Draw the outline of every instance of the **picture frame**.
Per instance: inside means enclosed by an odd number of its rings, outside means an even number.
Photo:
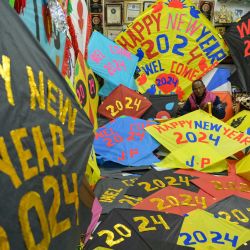
[[[225,34],[226,30],[227,27],[224,25],[216,25],[215,28],[220,35],[223,36]]]
[[[90,0],[90,5],[96,4],[100,4],[101,6],[102,2],[101,0]]]
[[[102,14],[98,13],[91,13],[92,26],[101,25],[102,25]]]
[[[156,2],[152,1],[144,1],[143,4],[143,11],[149,7]]]
[[[233,21],[236,22],[244,15],[244,10],[242,9],[235,8],[233,12]]]
[[[199,3],[199,8],[202,14],[206,16],[208,20],[212,21],[213,20],[214,10],[214,1],[202,0]]]
[[[136,17],[141,13],[142,9],[142,2],[126,2],[125,5],[124,19],[124,23],[129,23],[133,22]]]
[[[105,16],[106,26],[118,26],[122,25],[122,4],[118,4],[108,3],[109,4],[105,4]]]
[[[108,29],[107,27],[106,34],[106,35],[109,39],[114,41],[114,40],[121,31],[122,33],[122,27],[109,27]]]

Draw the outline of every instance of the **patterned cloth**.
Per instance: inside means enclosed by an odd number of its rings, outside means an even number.
[[[235,104],[239,103],[241,107],[241,109],[245,109],[250,110],[250,93],[236,93],[234,97],[233,95],[234,104]]]

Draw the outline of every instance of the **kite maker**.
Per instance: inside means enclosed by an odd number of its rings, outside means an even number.
[[[207,112],[209,112],[209,103],[211,103],[211,111],[212,115],[219,119],[223,119],[225,116],[225,108],[226,104],[222,103],[220,100],[220,98],[207,90],[202,80],[198,79],[200,80],[195,80],[192,84],[192,88],[193,92],[189,97],[182,108],[179,111],[179,115],[183,115],[198,109],[201,109]]]

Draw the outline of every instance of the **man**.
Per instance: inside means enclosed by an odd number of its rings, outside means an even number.
[[[212,106],[212,115],[218,118],[219,119],[223,119],[225,116],[225,107],[226,105],[222,103],[221,102],[218,96],[215,95],[207,90],[202,80],[198,79],[200,80],[195,80],[192,84],[192,88],[193,92],[189,97],[183,107],[179,112],[180,115],[183,115],[198,109],[201,109],[207,112],[209,107],[208,103],[210,102]]]

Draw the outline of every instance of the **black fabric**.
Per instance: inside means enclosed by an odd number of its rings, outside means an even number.
[[[211,213],[213,213],[216,217],[220,217],[226,219],[235,224],[238,224],[247,228],[250,229],[250,215],[249,211],[250,205],[250,200],[246,199],[233,195],[232,195],[212,205],[205,210]]]
[[[74,188],[73,183],[73,177],[79,189],[88,159],[94,137],[93,128],[86,115],[79,107],[71,90],[56,67],[48,57],[16,13],[9,5],[8,1],[2,0],[0,4],[0,117],[1,124],[0,137],[0,181],[1,185],[0,200],[0,224],[1,236],[3,229],[8,237],[10,249],[28,249],[23,238],[34,238],[36,245],[44,241],[43,249],[74,249],[79,241],[79,237],[84,221],[89,221],[84,212],[84,205],[80,203],[79,210],[77,204],[78,197],[73,195]],[[35,100],[35,107],[31,110],[31,101],[32,97],[29,84],[33,74],[38,91],[43,92],[39,85],[44,82],[44,108]],[[65,106],[66,98],[76,112],[76,117],[69,126],[69,112],[66,113],[66,121],[60,120],[60,96]],[[62,231],[55,228],[55,224],[67,220],[67,226],[62,226]],[[15,187],[9,175],[11,168],[17,181]],[[52,160],[48,161],[48,155],[39,156],[39,148],[51,156]],[[27,223],[31,229],[22,229],[21,225]],[[77,214],[79,218],[79,225],[77,225]],[[52,226],[54,231],[53,237],[51,233]],[[50,92],[48,85],[53,86]],[[48,245],[44,240],[46,236]],[[67,180],[67,185],[62,182]],[[71,199],[67,192],[71,193]],[[41,225],[45,226],[43,231]],[[29,249],[33,247],[31,243]],[[37,161],[40,157],[41,162]],[[68,128],[72,126],[73,130]]]
[[[176,113],[178,108],[178,97],[176,94],[166,95],[154,95],[144,94],[152,104],[152,106],[143,114],[142,119],[144,119],[155,118],[157,113],[161,111],[167,111],[171,116],[172,117],[176,117]],[[166,109],[166,105],[170,103],[173,103],[172,109]]]
[[[236,64],[238,76],[239,76],[241,87],[242,85],[242,91],[249,92],[250,92],[250,38],[249,27],[250,23],[249,18],[250,20],[250,11],[243,16],[241,17],[240,21],[232,24],[231,25],[227,30],[223,36],[226,42],[229,47],[231,55],[235,64]]]
[[[133,250],[144,249],[157,249],[161,250],[168,249],[185,249],[187,248],[176,247],[176,243],[178,239],[180,231],[183,221],[183,217],[173,214],[169,214],[153,211],[123,209],[114,209],[100,225],[98,226],[93,235],[93,239],[86,244],[86,249],[93,249],[98,246],[102,246],[120,250],[127,249]],[[108,230],[114,234],[114,238],[112,241],[108,241],[107,237],[107,233],[99,233],[103,230]],[[117,240],[115,243],[114,240]]]
[[[233,86],[240,88],[240,90],[245,89],[244,85],[241,81],[237,70],[234,70],[236,71],[232,73],[228,79],[228,82],[229,80],[232,86],[232,93],[234,89],[233,90]]]
[[[145,198],[154,193],[170,185],[177,188],[180,188],[194,192],[198,192],[199,188],[190,182],[191,179],[195,179],[195,177],[187,176],[189,175],[178,174],[173,171],[175,170],[169,170],[159,171],[151,170],[139,178],[138,179],[134,184],[134,186],[129,187],[127,191],[126,192],[127,195],[136,196]]]
[[[109,161],[107,161],[102,164],[103,165],[99,165],[101,173],[101,176],[106,177],[110,177],[114,178],[115,174],[117,176],[121,176],[122,179],[125,173],[132,174],[136,174],[140,175],[143,174],[152,169],[152,167],[150,166],[129,167],[127,166],[121,165],[121,164]]]
[[[121,179],[105,178],[101,180],[97,183],[94,191],[95,195],[98,199],[102,207],[103,208],[102,213],[103,214],[109,213],[112,209],[117,208],[130,208],[139,203],[142,199],[143,198],[138,198],[130,197],[126,195],[125,194],[128,188],[134,185],[134,183],[138,178],[139,177],[132,176],[128,176]]]

